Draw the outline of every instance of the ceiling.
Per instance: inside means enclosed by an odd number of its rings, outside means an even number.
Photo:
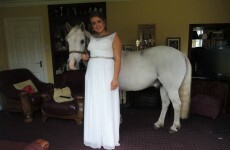
[[[93,2],[100,2],[117,1],[131,1],[129,0],[0,0],[0,7],[4,7],[17,6],[27,6],[38,5],[42,5],[59,4],[76,3],[80,3]]]

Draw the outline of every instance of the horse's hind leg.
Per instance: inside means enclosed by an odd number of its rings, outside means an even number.
[[[160,116],[158,120],[154,125],[154,126],[156,129],[160,128],[164,126],[164,122],[165,118],[170,102],[167,92],[163,86],[160,88],[160,92],[162,101],[162,107]]]
[[[168,93],[170,99],[172,103],[174,110],[174,120],[173,124],[170,129],[170,133],[172,133],[177,132],[180,127],[181,127],[180,120],[180,116],[181,102],[178,91],[176,90],[169,90]]]

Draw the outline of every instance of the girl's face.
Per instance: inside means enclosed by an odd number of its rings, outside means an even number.
[[[97,34],[101,35],[106,32],[105,28],[106,26],[105,21],[98,17],[92,17],[90,20],[92,26],[93,32],[94,30]]]

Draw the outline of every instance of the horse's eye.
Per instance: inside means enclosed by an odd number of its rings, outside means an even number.
[[[84,40],[79,41],[82,43],[80,44],[84,44]]]

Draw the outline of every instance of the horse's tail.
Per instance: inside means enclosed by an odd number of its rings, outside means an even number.
[[[185,119],[188,118],[189,111],[190,105],[190,100],[191,84],[191,66],[190,62],[186,56],[185,55],[186,67],[186,72],[182,83],[179,90],[179,93],[181,101],[181,110],[180,117],[181,119]]]

